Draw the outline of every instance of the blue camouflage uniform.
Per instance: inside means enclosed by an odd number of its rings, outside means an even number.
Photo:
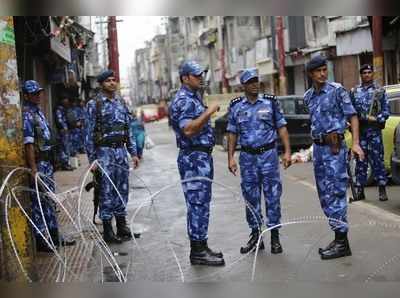
[[[70,135],[68,129],[68,125],[66,115],[66,109],[61,105],[59,105],[56,110],[56,118],[55,116],[56,125],[60,131],[60,135],[61,143],[62,147],[60,151],[60,160],[64,167],[65,166],[69,165],[70,149]]]
[[[86,120],[86,113],[85,108],[81,107],[82,106],[78,106],[76,107],[78,118],[79,122],[80,120],[81,125],[80,129],[78,147],[78,151],[83,152],[84,150],[85,131],[84,125]]]
[[[213,180],[213,159],[211,153],[194,150],[193,147],[197,146],[212,149],[215,144],[215,139],[210,120],[198,134],[190,138],[184,135],[183,130],[186,125],[191,121],[199,117],[206,109],[200,95],[183,85],[176,95],[170,106],[170,111],[172,126],[176,135],[177,147],[180,149],[177,161],[180,175],[182,180],[195,177],[205,177]],[[209,212],[212,190],[212,182],[203,180],[182,183],[182,185],[187,207],[187,230],[190,240],[200,241],[208,239]]]
[[[80,151],[83,150],[82,135],[82,128],[84,119],[81,107],[77,106],[74,106],[70,108],[69,113],[71,113],[70,118],[73,121],[70,121],[70,125],[71,129],[70,128],[71,144],[72,149],[71,151],[71,155],[74,156]],[[78,123],[82,124],[80,125],[82,126],[78,126]]]
[[[348,178],[346,170],[347,160],[347,149],[343,140],[342,145],[338,154],[336,155],[331,152],[330,146],[324,145],[313,144],[313,153],[314,173],[321,206],[326,216],[337,221],[329,220],[332,230],[344,233],[348,231],[347,218],[347,204],[346,191],[348,182]],[[307,90],[304,96],[304,100],[309,109],[311,124],[311,134],[313,139],[319,139],[329,133],[335,132],[343,134],[346,128],[346,121],[352,116],[357,114],[351,102],[349,95],[342,85],[332,82],[326,82],[321,88],[318,94],[313,87]]]
[[[241,185],[243,196],[253,210],[254,214],[246,206],[246,218],[249,226],[252,230],[257,229],[262,225],[261,198],[261,188],[262,188],[266,204],[267,215],[266,224],[267,227],[273,227],[279,224],[281,216],[280,199],[282,192],[282,185],[279,170],[279,159],[276,144],[274,144],[273,148],[257,155],[242,151],[239,157],[239,161],[241,176]],[[244,96],[232,100],[229,110],[229,116],[228,120],[227,131],[238,136],[241,147],[246,147],[255,148],[274,143],[278,137],[277,130],[287,124],[284,118],[278,102],[275,96],[265,94],[258,97],[256,101],[252,103]]]
[[[99,205],[100,217],[103,221],[112,219],[113,215],[117,217],[127,215],[126,206],[128,201],[129,187],[129,168],[127,150],[132,156],[136,156],[136,145],[134,139],[129,131],[129,124],[131,121],[131,117],[127,108],[120,97],[115,95],[112,101],[101,92],[96,97],[88,102],[86,112],[87,114],[85,126],[85,146],[88,157],[90,163],[97,159],[105,171],[112,180],[122,197],[122,201],[114,187],[102,170],[99,170],[101,174],[100,181],[100,203]]]
[[[54,174],[53,165],[47,160],[39,160],[40,153],[48,153],[51,149],[51,133],[49,124],[38,106],[30,102],[26,101],[24,104],[23,115],[23,122],[24,144],[35,144],[35,156],[37,160],[37,168],[39,173],[45,176],[40,176],[52,191],[56,190],[53,181],[54,181]],[[56,215],[50,198],[41,194],[40,198],[40,202],[43,210],[45,221],[49,230],[56,230],[58,227]],[[43,235],[47,235],[45,226],[36,193],[31,195],[32,205],[32,219],[35,224]],[[34,229],[35,235],[39,236],[38,230]],[[43,192],[47,192],[47,189],[43,188]]]
[[[387,120],[390,114],[390,110],[386,93],[383,88],[379,88],[375,83],[373,83],[366,86],[360,85],[356,87],[352,90],[352,98],[354,107],[357,111],[360,122],[360,145],[365,154],[365,160],[358,160],[356,166],[356,186],[366,186],[367,178],[368,163],[370,164],[374,175],[379,185],[385,186],[387,183],[387,176],[383,161],[384,159],[384,148],[382,140],[382,132],[378,127],[370,126],[363,128],[362,122],[367,120],[367,118],[373,98],[373,94],[375,90],[380,89],[379,101],[380,107],[379,112],[376,116],[378,122],[383,123]]]

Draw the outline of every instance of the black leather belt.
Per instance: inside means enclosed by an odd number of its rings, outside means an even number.
[[[126,142],[126,137],[124,136],[113,136],[106,139],[104,139],[97,143],[96,146],[100,147],[104,147],[119,148],[123,147]]]
[[[326,135],[320,135],[319,137],[315,138],[313,138],[313,142],[318,145],[324,146],[325,145],[332,145],[328,143],[326,139]],[[342,140],[344,139],[344,135],[342,134],[338,134],[339,138]]]
[[[209,154],[211,154],[213,150],[213,147],[203,146],[192,146],[188,148],[183,148],[180,150],[191,151],[198,151],[203,152]]]
[[[261,154],[265,152],[274,148],[275,148],[276,144],[275,142],[273,142],[257,147],[243,146],[241,147],[241,151],[251,154]]]
[[[102,142],[97,146],[102,147],[119,148],[123,147],[125,143],[125,142],[120,141],[122,142]]]

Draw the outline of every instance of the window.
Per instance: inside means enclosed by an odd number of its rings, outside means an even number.
[[[170,24],[171,32],[172,34],[176,34],[179,33],[180,29],[179,31],[179,18],[170,18]]]
[[[241,16],[237,17],[237,22],[238,26],[248,26],[250,22],[250,17],[246,16]]]
[[[280,100],[282,111],[283,109],[284,114],[296,114],[296,112],[295,101],[292,99],[282,99]]]

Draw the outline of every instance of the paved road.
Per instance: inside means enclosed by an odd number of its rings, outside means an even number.
[[[255,253],[243,256],[239,252],[240,246],[247,242],[249,232],[244,218],[244,206],[240,193],[240,179],[229,174],[226,164],[226,153],[217,147],[213,154],[215,165],[215,180],[210,222],[209,241],[210,246],[222,250],[225,256],[226,266],[221,268],[190,266],[188,258],[189,252],[189,244],[186,234],[186,209],[182,192],[179,183],[176,161],[177,153],[174,136],[165,123],[155,123],[147,125],[146,130],[157,146],[144,152],[144,159],[139,170],[133,173],[131,179],[132,196],[129,203],[129,212],[131,216],[137,212],[134,223],[134,229],[143,233],[141,238],[137,240],[137,245],[132,241],[119,246],[112,246],[112,251],[128,255],[116,256],[117,262],[129,281],[149,280],[154,281],[251,281]],[[280,230],[284,254],[272,256],[268,249],[258,253],[254,277],[254,281],[354,281],[358,282],[379,281],[400,281],[400,257],[398,248],[400,244],[400,201],[393,199],[386,204],[375,201],[376,191],[372,188],[367,190],[368,201],[351,204],[349,208],[350,230],[350,242],[354,256],[328,261],[321,261],[317,252],[318,247],[325,245],[331,240],[332,234],[320,208],[315,189],[311,163],[295,165],[285,171],[281,171],[284,189],[282,200],[282,221],[289,224]],[[94,281],[105,280],[117,280],[111,266],[103,259],[104,275],[97,265],[92,264],[90,275]],[[400,187],[391,186],[388,191],[390,198],[400,198]],[[161,189],[165,189],[154,197],[152,205],[148,205],[150,193],[154,194]],[[95,251],[94,258],[99,261],[99,252]],[[266,243],[269,249],[269,234]],[[140,205],[144,206],[137,213]]]

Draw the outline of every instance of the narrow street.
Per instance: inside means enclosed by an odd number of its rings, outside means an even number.
[[[186,208],[181,188],[176,163],[177,152],[174,135],[165,122],[155,122],[146,126],[147,132],[155,144],[153,148],[144,152],[144,159],[139,169],[131,174],[131,194],[128,208],[130,219],[135,214],[133,225],[134,231],[142,233],[141,237],[135,241],[126,242],[122,245],[111,247],[119,267],[129,281],[147,280],[152,281],[186,282],[201,281],[238,281],[249,282],[254,276],[254,281],[294,281],[333,282],[352,281],[357,282],[380,281],[400,281],[400,256],[398,252],[400,241],[400,187],[391,185],[388,189],[389,200],[386,204],[378,201],[374,187],[366,189],[367,201],[349,204],[350,242],[353,253],[351,257],[321,262],[317,249],[331,241],[332,233],[321,210],[315,189],[311,163],[296,164],[281,173],[284,190],[282,198],[282,223],[286,224],[281,230],[281,240],[284,250],[282,255],[271,255],[269,248],[269,232],[265,236],[266,250],[259,252],[253,277],[254,252],[244,256],[239,253],[239,248],[247,242],[249,231],[245,220],[244,205],[240,192],[240,178],[232,176],[227,170],[226,155],[219,146],[214,149],[215,182],[214,181],[209,234],[210,247],[223,250],[226,266],[218,268],[195,266],[189,266],[189,242],[186,235]],[[107,263],[99,250],[93,250],[93,255],[83,279],[93,281],[119,281],[111,266]],[[150,193],[154,201],[149,204]]]

